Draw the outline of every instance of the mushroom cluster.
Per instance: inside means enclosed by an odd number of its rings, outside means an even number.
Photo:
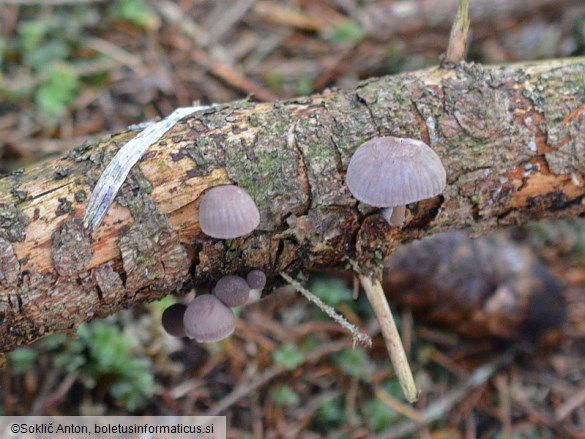
[[[162,318],[163,329],[171,335],[182,337],[186,336],[202,343],[209,343],[221,340],[232,334],[235,329],[235,317],[230,308],[241,306],[249,302],[251,296],[255,301],[259,298],[266,282],[266,275],[259,270],[252,270],[248,275],[248,281],[236,275],[222,276],[213,289],[212,294],[198,295],[188,306],[176,304],[164,311]],[[199,208],[199,220],[201,231],[212,238],[223,239],[232,239],[247,235],[254,231],[260,223],[260,214],[255,202],[245,190],[233,185],[220,185],[212,188],[202,197]]]
[[[424,141],[387,136],[374,138],[364,143],[356,150],[349,163],[346,176],[346,183],[353,196],[360,201],[375,207],[383,208],[381,214],[391,226],[403,226],[405,219],[406,205],[415,202],[436,196],[442,192],[446,184],[446,173],[439,157]]]
[[[213,294],[205,294],[197,296],[188,306],[181,304],[173,304],[163,312],[162,319],[163,328],[168,334],[179,337],[187,337],[202,343],[211,343],[227,338],[235,331],[235,316],[230,308],[241,306],[249,302],[251,293],[255,295],[260,294],[266,283],[266,276],[261,270],[252,270],[248,275],[247,280],[235,275],[224,276],[219,280],[213,289]]]

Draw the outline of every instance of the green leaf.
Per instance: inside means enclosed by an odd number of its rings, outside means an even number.
[[[19,24],[18,30],[21,40],[21,47],[25,53],[37,49],[45,39],[49,22],[41,20],[31,20],[29,21],[24,21]]]
[[[89,386],[99,378],[106,375],[112,375],[115,379],[109,389],[109,393],[122,405],[129,411],[135,411],[143,407],[156,390],[151,361],[147,358],[133,356],[133,341],[116,326],[103,321],[97,321],[90,324],[80,325],[77,333],[85,348],[85,352],[89,351],[89,357],[81,369]]]
[[[352,298],[352,290],[342,278],[335,276],[316,275],[311,277],[309,285],[310,290],[325,303],[333,307],[341,302],[353,299]]]
[[[35,101],[42,111],[51,117],[58,118],[65,114],[69,106],[77,97],[79,86],[78,78],[70,67],[63,64],[58,64],[51,71],[48,80],[37,89],[35,95]]]
[[[403,397],[403,392],[400,383],[397,378],[392,378],[383,381],[382,387],[389,395],[395,399],[399,399]]]
[[[143,28],[149,28],[157,19],[157,18],[153,11],[145,0],[118,0],[111,7],[110,12],[113,19],[125,20],[135,24]]]
[[[25,347],[21,348],[18,348],[14,350],[7,354],[8,362],[9,360],[10,369],[13,374],[20,375],[26,372],[35,363],[37,356],[37,352],[33,349]]]
[[[388,428],[395,423],[399,419],[399,415],[393,410],[381,401],[377,399],[368,402],[364,407],[363,412],[368,424],[373,431],[380,432]]]
[[[338,43],[356,43],[360,41],[364,38],[365,34],[364,30],[359,23],[349,20],[338,23],[334,26],[332,31],[331,40]]]
[[[56,62],[64,60],[70,55],[70,50],[68,46],[64,41],[58,40],[50,40],[36,48],[25,53],[24,60],[24,64],[37,71],[41,71]]]
[[[283,90],[285,82],[285,78],[283,74],[279,72],[273,71],[269,71],[266,77],[266,81],[270,90],[277,92],[281,92]]]
[[[301,96],[305,96],[311,94],[313,91],[313,78],[307,73],[302,72],[298,77],[296,83],[296,92]]]
[[[60,333],[56,333],[58,334],[53,334],[48,336],[44,338],[40,341],[40,345],[46,350],[54,350],[59,349],[65,347],[70,339],[66,334]]]
[[[151,371],[151,362],[145,358],[134,358],[128,360],[126,369],[120,378],[111,385],[109,391],[112,396],[121,402],[126,409],[130,411],[135,411],[142,408],[146,405],[148,398],[154,394],[156,389],[153,374]]]
[[[343,402],[340,396],[329,400],[322,404],[316,412],[313,420],[312,425],[316,430],[325,433],[329,431],[330,429],[339,427],[346,421],[344,411]]]
[[[128,366],[130,355],[130,351],[132,344],[131,340],[120,331],[117,327],[109,325],[101,320],[93,324],[86,343],[90,351],[90,355],[95,372],[101,374],[114,373],[123,374]]]
[[[150,307],[151,311],[157,315],[161,315],[167,308],[177,302],[177,300],[171,295],[167,295],[161,299],[153,302],[148,305]]]
[[[300,402],[300,397],[298,393],[293,390],[290,386],[286,385],[280,385],[271,390],[270,397],[274,404],[278,406],[297,406]]]
[[[273,359],[276,364],[289,370],[293,370],[305,361],[305,355],[301,352],[293,345],[287,344],[273,353]]]
[[[374,371],[374,367],[365,351],[359,347],[355,349],[344,349],[337,353],[333,354],[333,360],[335,365],[346,374],[369,382]]]

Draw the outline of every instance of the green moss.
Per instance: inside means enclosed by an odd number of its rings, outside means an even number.
[[[297,158],[292,150],[286,147],[287,132],[290,126],[290,112],[293,108],[287,107],[276,108],[271,112],[258,115],[259,131],[253,141],[240,139],[234,140],[227,140],[224,146],[225,156],[225,168],[230,179],[248,191],[260,209],[272,215],[277,215],[282,207],[289,202],[295,205],[300,201],[294,198],[302,193],[297,176]],[[277,200],[275,194],[280,194]]]
[[[113,19],[128,21],[144,28],[150,28],[159,20],[146,0],[118,0],[112,4],[110,8],[110,14]]]
[[[305,360],[305,354],[298,350],[293,344],[287,344],[277,350],[273,354],[273,359],[275,363],[279,366],[284,368],[288,370],[293,370],[302,364]]]
[[[72,69],[67,64],[60,64],[51,69],[48,79],[39,87],[35,93],[35,102],[44,113],[51,117],[57,118],[63,116],[78,94],[79,86],[78,78]]]
[[[15,375],[19,375],[23,374],[29,370],[35,363],[38,355],[35,350],[27,347],[18,348],[7,354],[7,358],[10,369],[11,374]]]
[[[334,42],[339,43],[356,43],[362,40],[365,35],[365,31],[362,26],[358,23],[354,21],[350,20],[344,20],[334,25],[331,35],[330,39]]]
[[[333,354],[333,360],[336,366],[344,373],[353,377],[361,379],[365,381],[371,381],[372,374],[374,373],[374,367],[365,351],[359,347],[355,349],[343,349],[340,351]]]
[[[311,424],[313,429],[324,434],[328,434],[331,430],[340,427],[345,421],[345,413],[343,401],[342,397],[336,397],[323,402],[316,412]]]
[[[293,390],[290,386],[286,385],[279,385],[271,390],[270,397],[273,403],[278,406],[286,407],[297,406],[301,401],[299,394]]]

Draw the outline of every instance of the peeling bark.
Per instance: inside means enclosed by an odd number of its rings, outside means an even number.
[[[540,218],[575,216],[585,212],[585,59],[572,59],[494,68],[464,63],[451,71],[432,69],[365,81],[352,91],[327,91],[320,95],[274,103],[235,102],[200,112],[181,121],[148,150],[144,158],[131,172],[100,228],[91,235],[80,228],[86,202],[97,179],[118,148],[137,133],[130,131],[113,135],[95,144],[85,144],[61,158],[0,179],[0,351],[6,351],[50,333],[74,330],[78,324],[189,287],[209,284],[226,273],[243,273],[258,267],[268,273],[341,266],[347,257],[374,266],[388,256],[399,243],[449,229],[467,229],[475,234]],[[390,228],[375,209],[357,203],[342,182],[353,151],[366,140],[383,134],[425,140],[443,158],[449,182],[442,196],[408,206],[407,225],[402,229]],[[261,225],[251,236],[225,241],[212,239],[200,233],[197,217],[199,197],[208,187],[232,182],[248,190],[261,211]]]

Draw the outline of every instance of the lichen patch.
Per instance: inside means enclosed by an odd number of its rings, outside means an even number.
[[[20,266],[12,246],[10,242],[1,237],[0,238],[0,286],[5,286],[7,287],[14,286],[18,278]]]
[[[62,276],[71,276],[84,271],[92,256],[92,252],[90,238],[87,231],[83,228],[83,223],[79,220],[74,219],[65,221],[61,224],[53,234],[52,239],[52,254],[55,270]]]
[[[127,184],[123,186],[118,198],[119,202],[130,209],[134,222],[120,237],[119,246],[126,275],[125,288],[128,292],[133,293],[144,287],[150,287],[156,290],[170,290],[177,287],[186,280],[190,264],[190,260],[186,251],[181,245],[166,216],[161,213],[146,190],[133,190],[149,184],[138,170],[133,170]]]
[[[115,303],[118,298],[124,295],[125,289],[120,274],[114,270],[111,262],[109,262],[96,267],[91,270],[91,277],[98,286],[100,293],[100,301],[107,305]]]
[[[26,236],[25,229],[29,222],[27,215],[26,215],[12,204],[8,204],[0,203],[0,236],[10,242],[20,242],[24,241]]]

